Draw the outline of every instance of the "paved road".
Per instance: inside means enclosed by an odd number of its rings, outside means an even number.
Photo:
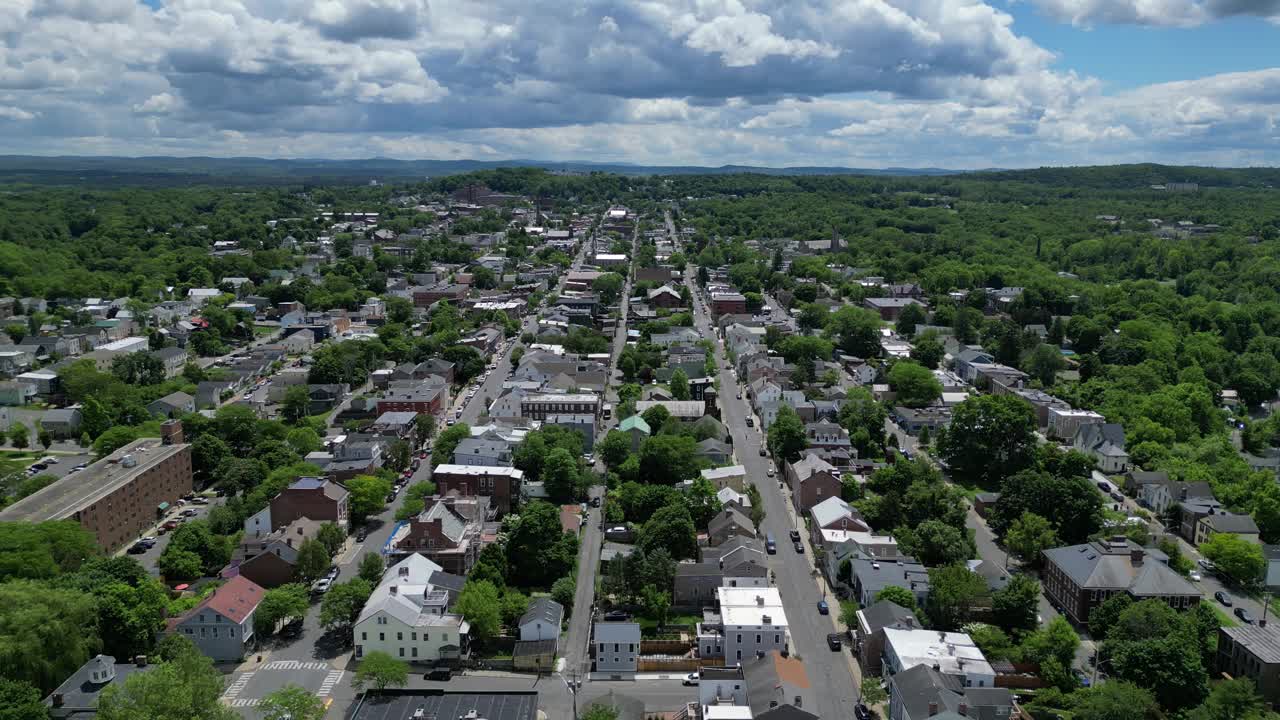
[[[810,563],[811,550],[803,557],[796,557],[787,536],[791,529],[798,527],[792,508],[775,478],[768,478],[767,471],[772,459],[760,457],[759,450],[763,441],[758,422],[751,429],[744,424],[750,413],[745,400],[735,399],[739,389],[736,379],[721,364],[719,375],[722,403],[722,420],[731,431],[738,462],[745,466],[747,475],[759,487],[766,514],[762,524],[765,531],[773,534],[778,541],[778,555],[768,556],[768,564],[781,595],[792,635],[793,650],[804,662],[811,684],[824,689],[817,697],[819,716],[826,718],[851,718],[860,692],[861,673],[847,649],[837,653],[829,650],[826,644],[826,635],[841,630],[835,615],[819,615],[815,604],[826,596],[819,586],[820,580]],[[708,311],[686,272],[685,281],[695,293],[695,324],[708,338],[713,336]],[[717,339],[718,352],[722,353],[723,344]]]

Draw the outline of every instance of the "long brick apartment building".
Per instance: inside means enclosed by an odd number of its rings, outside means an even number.
[[[111,552],[137,539],[148,529],[180,498],[193,490],[191,446],[183,442],[182,422],[170,419],[162,424],[162,438],[143,438],[130,443],[79,472],[68,475],[0,512],[0,521],[41,522],[55,520],[74,520],[94,534],[98,544],[104,551]]]

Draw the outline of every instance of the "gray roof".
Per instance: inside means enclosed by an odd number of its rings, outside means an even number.
[[[1280,633],[1270,624],[1265,628],[1254,625],[1241,625],[1233,627],[1223,626],[1220,630],[1229,636],[1235,642],[1244,646],[1260,661],[1266,663],[1280,663]]]
[[[1246,514],[1235,514],[1215,513],[1202,518],[1201,521],[1216,532],[1238,534],[1259,534],[1259,529],[1252,517]]]
[[[157,403],[161,403],[173,408],[180,408],[194,402],[194,398],[190,395],[184,392],[178,391],[157,399],[153,404]]]
[[[918,592],[927,592],[929,586],[927,570],[921,564],[910,558],[892,562],[875,560],[861,557],[852,559],[852,573],[863,592],[873,598],[885,587],[895,586]]]
[[[1201,596],[1199,590],[1166,565],[1149,557],[1141,546],[1126,539],[1112,539],[1079,545],[1056,548],[1044,551],[1046,559],[1056,565],[1077,585],[1084,589],[1128,590],[1136,596]],[[1139,564],[1133,563],[1132,552],[1144,552],[1144,560]]]
[[[703,562],[693,563],[684,562],[676,564],[675,577],[718,577],[723,576],[723,572],[720,567],[718,562]]]
[[[441,520],[441,532],[455,544],[461,541],[465,533],[466,522],[443,502],[437,502],[419,516],[418,520],[424,522],[430,522],[437,519]]]
[[[757,530],[750,518],[738,510],[731,507],[724,509],[708,522],[708,533],[715,535],[721,530],[729,529],[735,525],[740,528],[747,530],[749,535],[755,535]]]
[[[717,454],[730,455],[732,451],[731,446],[717,440],[711,438],[707,438],[697,444],[697,454]]]
[[[936,704],[936,709],[943,712],[935,714],[932,718],[940,718],[953,713],[958,716],[959,705],[963,704],[967,706],[964,717],[982,720],[998,717],[1007,717],[1013,705],[1012,693],[1006,688],[965,688],[958,678],[942,674],[929,666],[920,664],[894,675],[890,678],[891,694],[897,696],[907,715],[913,719],[929,717],[930,704]],[[1002,708],[1006,711],[997,715],[995,708]]]
[[[526,613],[518,620],[518,625],[522,626],[528,623],[540,620],[550,625],[559,626],[564,616],[564,609],[562,605],[548,597],[538,597],[531,602]]]
[[[422,717],[443,719],[463,718],[474,712],[476,717],[488,720],[533,720],[537,717],[538,695],[536,691],[488,692],[458,692],[438,690],[418,690],[391,689],[380,691],[369,691],[363,695],[348,720],[404,720],[414,717],[417,710],[422,710]]]
[[[641,631],[639,623],[633,622],[597,622],[594,626],[594,637],[596,643],[639,643],[641,638]]]
[[[131,674],[150,670],[154,665],[139,666],[131,663],[117,663],[114,657],[99,654],[86,662],[61,684],[45,702],[49,704],[53,695],[61,696],[64,708],[96,708],[101,692],[111,685],[122,685]],[[103,683],[90,682],[91,675],[95,670],[100,673],[105,669],[109,669],[115,674],[110,681]],[[97,712],[82,712],[82,717],[94,717]]]
[[[873,633],[880,629],[887,627],[914,627],[918,622],[914,612],[888,600],[881,600],[857,612],[861,621],[865,624],[867,631]]]
[[[743,664],[743,673],[746,685],[748,702],[755,717],[783,718],[815,718],[818,716],[804,708],[814,708],[816,697],[804,667],[798,658],[783,657],[776,651],[771,651],[764,656],[751,659]]]

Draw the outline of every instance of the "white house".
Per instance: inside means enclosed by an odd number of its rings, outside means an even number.
[[[552,640],[558,639],[564,615],[564,609],[562,605],[547,597],[540,597],[531,602],[526,613],[518,620],[519,637],[521,641]]]
[[[917,629],[904,629],[885,627],[884,661],[887,674],[894,675],[919,665],[931,666],[944,675],[956,677],[966,687],[990,688],[995,686],[995,671],[969,635],[962,633]]]
[[[469,624],[460,616],[448,612],[449,592],[434,585],[432,579],[443,568],[422,555],[412,554],[387,570],[382,581],[370,596],[354,626],[355,654],[357,660],[370,652],[381,651],[409,663],[433,663],[439,660],[464,657],[469,651]]]
[[[759,653],[766,653],[772,650],[788,653],[790,637],[787,617],[777,588],[731,587],[718,587],[716,591],[720,611],[723,642],[723,654],[726,664],[732,665],[752,659]]]
[[[1123,426],[1116,423],[1093,423],[1078,426],[1073,441],[1074,448],[1092,456],[1102,472],[1114,474],[1124,472],[1128,464],[1129,457],[1125,449],[1125,438]]]

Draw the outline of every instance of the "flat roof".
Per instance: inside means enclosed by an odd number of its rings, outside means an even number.
[[[81,471],[68,475],[0,512],[0,520],[39,522],[67,518],[86,507],[95,503],[128,483],[137,476],[173,456],[185,448],[186,444],[164,445],[160,438],[142,438],[127,445]],[[131,456],[138,463],[131,468],[120,463],[125,456]]]
[[[943,674],[994,674],[994,670],[969,635],[961,633],[886,627],[884,631],[886,647],[891,648],[901,663],[901,669],[905,670],[918,665],[937,666]]]
[[[419,717],[446,720],[466,717],[474,711],[475,717],[487,720],[534,720],[537,716],[538,693],[533,691],[497,692],[455,692],[440,690],[417,690],[389,689],[367,692],[361,696],[348,720],[409,720],[421,709]]]
[[[543,393],[539,394],[532,394],[523,398],[521,402],[594,402],[600,399],[599,395],[592,393],[578,393],[568,394]]]
[[[722,621],[725,626],[757,626],[761,625],[788,626],[786,614],[777,588],[753,588],[717,587],[716,591],[719,602]],[[769,623],[764,622],[764,615],[769,617]]]
[[[462,465],[445,463],[439,465],[434,469],[433,474],[465,475],[488,476],[505,475],[516,478],[523,478],[523,471],[512,467]]]

